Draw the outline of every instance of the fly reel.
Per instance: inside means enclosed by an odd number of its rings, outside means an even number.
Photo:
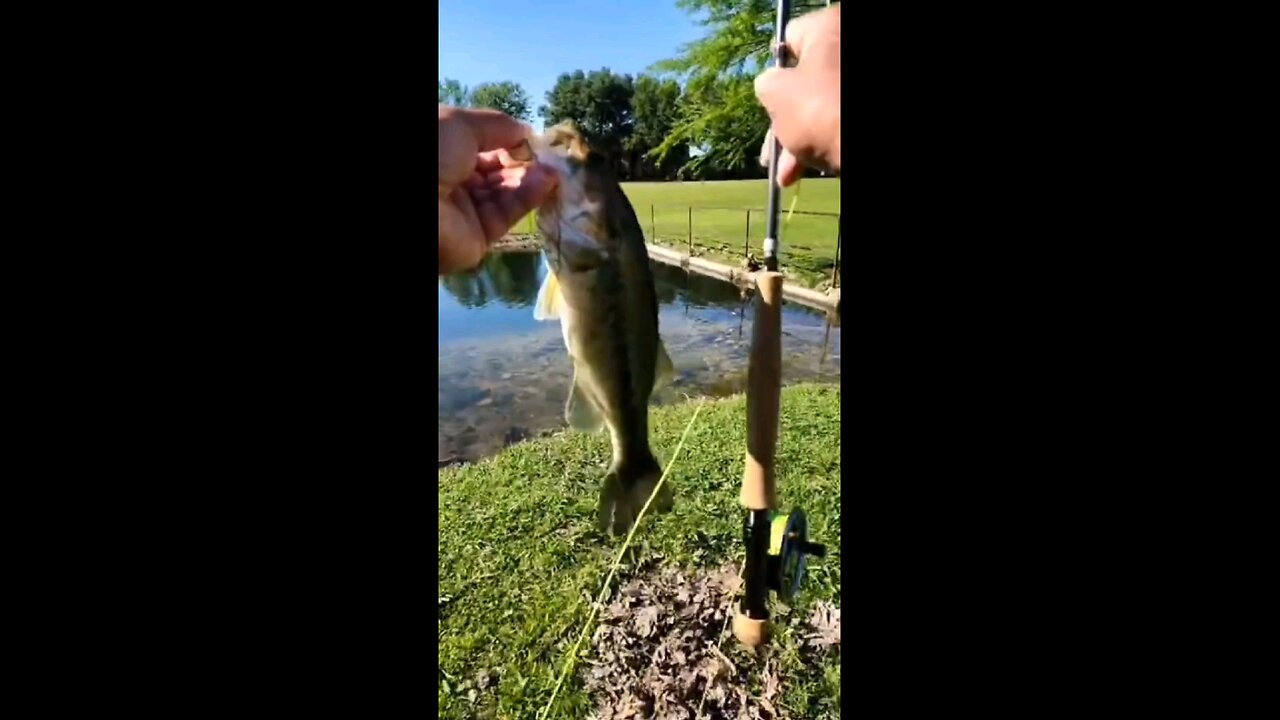
[[[798,594],[807,565],[808,556],[825,557],[825,546],[809,542],[806,513],[799,509],[793,509],[789,514],[775,513],[770,521],[770,543],[766,560],[765,577],[767,585],[784,601],[790,600]]]
[[[785,603],[798,595],[803,580],[809,556],[825,557],[825,545],[809,542],[806,515],[801,509],[794,509],[789,513],[781,513],[768,510],[756,510],[748,513],[744,525],[744,540],[747,547],[745,578],[746,593],[733,623],[734,633],[745,646],[754,647],[766,642],[771,632],[767,602],[767,593],[771,590]]]

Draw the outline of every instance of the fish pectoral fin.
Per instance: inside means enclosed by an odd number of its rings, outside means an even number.
[[[536,321],[549,321],[559,319],[561,306],[563,301],[557,274],[549,269],[538,294],[534,310],[534,317]]]
[[[655,368],[655,372],[654,391],[671,382],[675,374],[673,364],[661,340],[659,340],[657,347],[657,356]]]
[[[566,420],[573,429],[585,432],[591,433],[600,431],[603,426],[603,421],[593,405],[580,388],[577,382],[577,376],[575,371],[574,379],[566,405],[565,412]]]

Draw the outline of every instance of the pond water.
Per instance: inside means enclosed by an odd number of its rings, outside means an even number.
[[[537,322],[532,315],[537,293],[547,269],[541,252],[513,251],[490,254],[476,271],[441,277],[439,284],[439,465],[488,456],[517,441],[566,427],[563,412],[573,374],[558,322]],[[676,371],[675,381],[655,394],[654,405],[683,401],[685,394],[721,396],[744,390],[752,321],[750,293],[730,283],[651,260],[659,304],[659,329]],[[840,381],[840,329],[837,315],[786,302],[783,308],[783,382]]]

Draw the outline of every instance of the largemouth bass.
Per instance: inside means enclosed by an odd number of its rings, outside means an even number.
[[[554,169],[561,176],[555,191],[538,210],[537,222],[549,268],[534,311],[538,320],[558,320],[575,373],[565,410],[566,421],[574,428],[588,433],[607,429],[612,443],[612,462],[605,476],[598,507],[599,528],[621,535],[629,530],[663,472],[649,444],[648,408],[653,390],[670,379],[674,370],[659,335],[657,301],[643,233],[632,207],[610,169],[606,157],[591,150],[573,125],[561,124],[529,142],[537,161]],[[666,482],[653,507],[663,513],[672,507],[672,493]]]

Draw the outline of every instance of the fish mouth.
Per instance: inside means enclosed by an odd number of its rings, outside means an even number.
[[[592,217],[591,206],[586,195],[582,173],[585,162],[590,151],[583,136],[572,123],[564,122],[546,129],[542,134],[529,138],[520,149],[523,162],[526,157],[556,173],[559,180],[537,210],[537,224],[543,239],[544,247],[558,255],[561,249],[562,237],[567,233],[572,244],[574,237],[587,234],[584,228],[578,226],[580,221]]]
[[[594,176],[592,168],[596,159],[582,135],[572,124],[563,123],[529,139],[528,145],[536,162],[557,174],[559,180],[538,209],[537,218],[543,249],[551,266],[558,272],[562,266],[572,272],[585,272],[597,267],[608,259],[610,240],[606,219],[610,211],[608,196],[600,190],[601,179]]]

